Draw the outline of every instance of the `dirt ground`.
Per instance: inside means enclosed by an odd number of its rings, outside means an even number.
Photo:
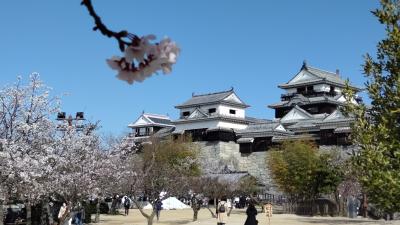
[[[307,217],[285,214],[275,214],[271,219],[271,225],[326,225],[384,225],[400,225],[400,221],[395,221],[373,220],[360,218],[356,219],[352,219],[341,217]],[[184,210],[161,210],[160,222],[154,221],[154,225],[181,225],[185,224],[190,225],[212,225],[216,224],[216,219],[210,217],[212,216],[206,208],[199,211],[198,221],[192,222],[193,211],[189,208]],[[130,210],[130,214],[128,216],[118,215],[101,215],[101,222],[97,225],[147,225],[146,219],[142,216],[138,210]],[[246,219],[245,210],[233,210],[226,225],[243,225]],[[266,225],[268,224],[263,213],[258,213],[257,218],[260,225]]]

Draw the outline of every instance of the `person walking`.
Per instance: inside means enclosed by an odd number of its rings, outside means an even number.
[[[273,208],[271,203],[269,202],[263,206],[263,210],[267,218],[268,222],[269,225],[270,223],[270,219],[272,216],[273,212]]]
[[[58,214],[58,224],[61,225],[71,225],[72,218],[70,216],[70,210],[66,203],[64,202],[61,207]]]
[[[73,215],[73,220],[72,220],[74,225],[83,225],[84,213],[84,208],[83,208],[81,203],[79,201],[75,207],[74,206]]]
[[[157,200],[156,204],[155,205],[155,209],[157,220],[158,221],[159,221],[160,213],[160,212],[162,209],[162,204],[163,204],[161,200]]]
[[[129,215],[129,211],[131,204],[130,200],[126,195],[124,198],[124,203],[123,203],[125,211],[125,216],[128,216]]]
[[[228,205],[225,197],[218,203],[216,211],[217,215],[217,225],[224,225],[226,223],[226,219],[227,215]]]
[[[257,219],[256,221],[257,210],[254,205],[254,203],[250,202],[248,207],[246,211],[247,217],[247,218],[244,225],[257,225],[258,223]]]

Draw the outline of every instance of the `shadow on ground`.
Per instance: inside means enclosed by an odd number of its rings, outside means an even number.
[[[310,218],[299,218],[295,220],[297,221],[306,223],[321,224],[335,225],[342,224],[363,224],[370,223],[375,224],[379,221],[363,220],[359,220],[337,219],[334,217],[328,219],[320,218],[312,218],[308,217]]]

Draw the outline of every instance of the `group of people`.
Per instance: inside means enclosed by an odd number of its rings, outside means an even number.
[[[129,197],[125,196],[122,199],[122,203],[124,207],[124,215],[127,216],[129,215],[129,210],[131,206],[131,201],[132,201]],[[160,212],[162,209],[162,202],[159,200],[157,200],[154,205],[154,210],[157,220],[158,222],[160,217]]]
[[[227,199],[222,199],[218,204],[216,208],[217,220],[217,225],[225,225],[228,214],[228,210],[229,206],[226,200]],[[245,221],[244,225],[257,225],[258,223],[258,219],[257,221],[256,216],[258,212],[255,206],[254,202],[250,201],[248,205],[248,207],[246,211],[247,217],[246,221]],[[267,218],[268,224],[270,224],[270,217],[272,217],[272,204],[268,203],[264,205],[263,206],[263,210]]]

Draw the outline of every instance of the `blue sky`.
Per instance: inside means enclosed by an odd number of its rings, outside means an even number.
[[[125,29],[138,35],[155,34],[159,38],[168,36],[178,43],[182,51],[171,75],[156,75],[140,83],[130,85],[115,78],[115,72],[106,66],[105,59],[120,54],[116,41],[92,31],[93,21],[79,0],[58,1],[52,0],[23,1],[14,0],[0,2],[0,86],[14,82],[18,74],[26,78],[32,72],[39,72],[43,81],[54,90],[52,94],[70,93],[63,97],[63,110],[72,115],[77,111],[84,111],[89,120],[101,120],[102,132],[118,135],[127,131],[126,125],[135,120],[143,111],[161,114],[168,114],[175,120],[178,116],[178,110],[173,107],[190,98],[192,93],[204,93],[226,90],[233,86],[241,99],[251,106],[246,115],[263,118],[273,118],[274,112],[266,106],[279,100],[282,91],[276,85],[286,82],[297,73],[305,59],[312,66],[331,71],[339,69],[343,77],[348,77],[355,84],[361,86],[366,81],[362,74],[363,54],[368,53],[375,55],[377,42],[384,37],[384,29],[370,11],[380,6],[377,0],[305,0],[301,1],[233,0],[169,0],[154,0],[150,1],[126,0],[115,1],[93,0],[94,7],[107,26],[114,30]]]

